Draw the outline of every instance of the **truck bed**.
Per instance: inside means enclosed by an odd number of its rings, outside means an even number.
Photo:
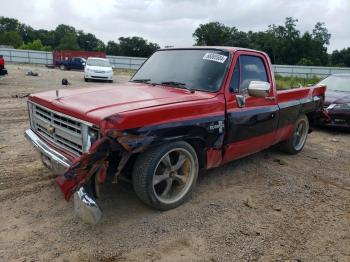
[[[313,86],[309,87],[296,88],[292,89],[284,90],[277,91],[277,99],[278,103],[291,102],[289,101],[297,100],[306,99],[310,98],[311,99],[315,97],[319,97],[323,96],[326,88],[325,86]]]

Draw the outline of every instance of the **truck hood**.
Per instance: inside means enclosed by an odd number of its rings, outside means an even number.
[[[146,84],[128,82],[128,83],[116,85],[103,85],[87,88],[67,88],[58,90],[58,97],[56,97],[56,90],[39,93],[31,95],[29,99],[34,102],[51,109],[98,125],[102,119],[115,114],[133,110],[170,104],[205,99],[209,99],[215,97],[218,93],[212,93],[196,91],[192,94],[189,90],[171,87],[161,86],[154,86]]]

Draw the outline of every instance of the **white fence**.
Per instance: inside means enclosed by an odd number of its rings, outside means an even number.
[[[136,70],[143,64],[146,59],[146,58],[133,57],[117,56],[110,56],[108,55],[107,57],[114,68],[128,69],[132,69]]]
[[[13,63],[20,63],[39,64],[43,64],[45,65],[53,63],[53,59],[52,52],[35,51],[29,50],[24,50],[4,48],[0,48],[0,55],[4,55],[3,56],[6,62]],[[133,57],[117,56],[107,56],[111,63],[114,68],[131,69],[138,69],[142,65],[146,58]]]
[[[302,66],[280,65],[273,65],[273,69],[275,73],[275,74],[285,76],[295,76],[305,78],[310,78],[314,76],[326,76],[332,74],[350,74],[350,68],[333,67],[329,67],[307,66]]]
[[[10,49],[8,48],[0,48],[0,55],[4,55],[3,56],[6,62],[21,63],[42,64],[52,64],[52,52],[37,51],[29,50]]]
[[[324,76],[332,74],[346,73],[350,74],[350,68],[330,67],[302,66],[278,65],[273,65],[273,69],[276,74],[284,76],[296,76],[304,78],[309,78],[313,76]],[[44,64],[53,64],[52,53],[50,52],[35,51],[27,50],[23,50],[4,48],[0,48],[0,55],[3,55],[6,62],[19,63]],[[128,69],[132,69],[136,70],[142,65],[146,58],[133,57],[117,56],[107,56],[111,63],[114,68]]]

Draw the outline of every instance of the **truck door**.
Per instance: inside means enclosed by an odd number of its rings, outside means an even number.
[[[276,91],[274,85],[274,80],[269,68],[269,62],[266,57],[262,54],[250,51],[236,51],[233,60],[234,66],[231,73],[231,78],[229,83],[226,87],[225,94],[227,105],[226,120],[227,118],[227,131],[224,145],[223,162],[227,162],[259,151],[272,145],[278,122],[278,107],[276,99]],[[251,81],[262,81],[270,83],[270,92],[268,97],[253,97],[248,94],[248,87]]]
[[[79,69],[79,58],[72,58],[71,61],[71,68],[74,69]]]

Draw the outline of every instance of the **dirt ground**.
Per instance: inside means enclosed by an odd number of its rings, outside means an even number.
[[[109,186],[99,202],[105,213],[99,225],[91,226],[83,223],[73,215],[73,203],[65,201],[51,174],[41,163],[37,155],[23,136],[23,132],[28,126],[26,98],[18,98],[28,93],[51,89],[61,88],[61,79],[65,76],[72,84],[66,88],[94,85],[83,81],[82,72],[64,71],[26,65],[8,65],[9,76],[0,81],[0,261],[350,261],[350,133],[319,129],[310,134],[305,148],[300,154],[292,156],[281,153],[274,149],[269,149],[202,174],[197,185],[197,189],[190,201],[174,210],[163,212],[153,210],[140,202],[129,184],[123,183]],[[128,79],[128,75],[118,73],[115,77],[115,82],[123,82]],[[38,77],[24,75],[29,69],[39,73]]]

